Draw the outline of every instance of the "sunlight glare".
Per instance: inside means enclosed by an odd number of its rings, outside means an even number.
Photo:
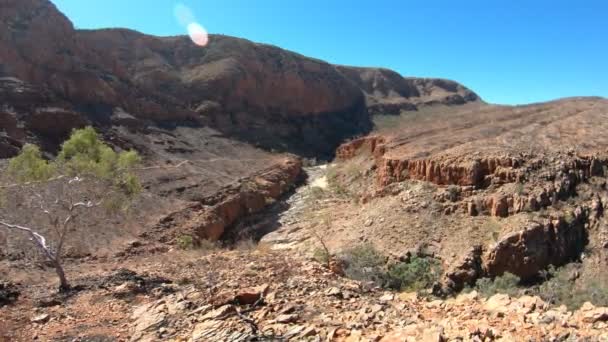
[[[192,11],[186,6],[180,3],[174,7],[174,15],[179,24],[187,30],[189,36],[195,45],[204,46],[208,45],[209,37],[207,31],[203,26],[197,23],[194,15]]]
[[[208,34],[206,30],[200,24],[193,22],[188,25],[187,30],[188,28],[188,33],[192,41],[196,44],[200,46],[206,46],[208,42]]]

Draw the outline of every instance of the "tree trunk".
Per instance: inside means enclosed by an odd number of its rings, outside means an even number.
[[[63,292],[69,289],[70,287],[65,275],[65,273],[61,264],[58,260],[53,260],[53,265],[60,282],[60,286],[59,288],[60,292]]]

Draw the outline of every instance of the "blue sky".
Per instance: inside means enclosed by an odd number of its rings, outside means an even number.
[[[388,67],[406,76],[440,77],[456,80],[473,89],[489,103],[519,104],[549,100],[561,97],[591,95],[608,97],[608,1],[604,0],[386,0],[367,1],[347,0],[185,0],[178,1],[156,0],[53,0],[57,7],[69,17],[77,28],[125,27],[156,35],[174,35],[187,33],[174,17],[174,7],[181,3],[192,11],[197,21],[211,33],[227,34],[274,45],[337,64]]]

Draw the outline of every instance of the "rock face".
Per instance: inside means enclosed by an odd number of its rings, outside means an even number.
[[[578,208],[570,219],[559,218],[542,223],[536,223],[521,231],[512,233],[503,237],[493,246],[489,249],[484,257],[484,268],[487,275],[493,277],[508,272],[512,273],[523,279],[529,279],[537,275],[539,271],[550,265],[561,265],[578,257],[587,243],[588,237],[585,228],[587,213],[582,208]]]

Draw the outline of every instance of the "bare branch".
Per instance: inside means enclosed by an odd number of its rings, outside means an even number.
[[[32,229],[27,227],[22,226],[8,223],[0,220],[0,225],[4,226],[9,229],[14,229],[26,232],[31,238],[44,252],[47,257],[52,260],[55,260],[55,256],[51,249],[46,242],[46,238]]]
[[[13,224],[8,223],[0,220],[0,226],[3,226],[11,230],[17,230],[22,231],[27,233],[35,243],[44,253],[47,258],[52,264],[59,278],[60,284],[60,290],[65,290],[69,289],[69,284],[66,279],[64,271],[59,258],[60,252],[59,247],[56,253],[53,252],[46,242],[46,238],[32,229],[31,228]],[[63,235],[59,244],[63,244],[63,242],[65,235]]]

